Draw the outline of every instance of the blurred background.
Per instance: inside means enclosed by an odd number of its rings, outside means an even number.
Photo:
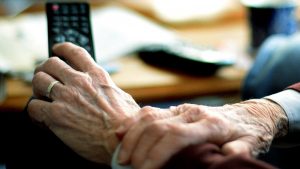
[[[196,86],[204,80],[209,82],[210,80],[233,79],[230,83],[235,82],[237,86],[228,87],[232,90],[236,90],[238,84],[251,61],[247,59],[248,55],[247,50],[249,32],[245,18],[245,9],[238,0],[213,1],[209,2],[199,1],[163,1],[149,0],[141,2],[137,1],[108,1],[93,0],[88,1],[93,9],[91,13],[95,48],[96,52],[97,62],[108,70],[119,86],[128,91],[133,90],[133,95],[138,91],[135,98],[142,101],[153,101],[167,98],[174,99],[198,94],[192,90],[178,95],[171,91],[164,96],[150,96],[153,92],[148,88],[163,87],[182,87],[192,81]],[[1,72],[13,79],[17,78],[30,83],[31,77],[36,64],[48,58],[47,39],[47,25],[44,10],[44,1],[27,0],[19,1],[2,0],[2,17],[0,21],[0,68]],[[229,63],[230,67],[226,66],[227,69],[219,71],[221,64],[209,72],[210,77],[194,76],[190,72],[183,71],[189,67],[178,63],[179,71],[169,70],[167,65],[172,65],[172,61],[164,66],[159,67],[142,61],[138,56],[140,51],[146,46],[150,46],[154,44],[164,45],[181,43],[189,46],[202,48],[199,51],[223,51],[213,56],[197,56],[201,62],[223,61]],[[10,97],[10,84],[6,86],[7,93],[2,93],[2,97]],[[199,67],[198,73],[205,72],[205,68]],[[140,79],[134,78],[137,73],[141,74]],[[211,92],[203,90],[199,94]],[[226,88],[226,84],[218,83]],[[16,86],[13,91],[19,90]],[[235,69],[242,69],[236,72]],[[218,72],[213,71],[218,68]],[[192,87],[201,89],[202,87]]]
[[[161,107],[167,107],[184,103],[191,103],[215,106],[237,102],[243,99],[246,81],[252,81],[254,77],[247,77],[257,59],[259,51],[265,39],[274,34],[279,33],[289,36],[298,32],[298,21],[300,14],[298,7],[299,1],[271,1],[255,0],[251,1],[229,0],[145,0],[141,1],[129,0],[110,1],[106,0],[90,0],[83,2],[88,2],[91,7],[91,18],[94,44],[96,55],[96,62],[107,70],[116,84],[122,89],[132,95],[135,100],[141,105],[151,105]],[[47,23],[45,12],[45,1],[37,0],[0,0],[0,122],[5,124],[5,118],[11,114],[21,112],[32,94],[31,81],[35,66],[48,58]],[[253,22],[261,19],[269,14],[261,13],[257,16],[253,14],[253,8],[259,10],[272,9],[272,19],[274,10],[278,10],[282,6],[287,7],[293,6],[285,10],[290,18],[288,27],[281,28],[275,24],[271,25],[264,21],[262,26],[257,22],[253,28]],[[277,27],[276,31],[269,29],[258,29],[262,28]],[[254,98],[254,92],[246,97]],[[5,126],[1,125],[1,130],[5,130]],[[65,0],[64,2],[74,2]],[[251,86],[255,90],[256,86]]]

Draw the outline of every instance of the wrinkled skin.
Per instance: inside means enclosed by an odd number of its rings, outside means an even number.
[[[80,155],[89,160],[100,163],[110,164],[111,156],[120,140],[122,140],[121,151],[119,155],[120,164],[131,164],[134,168],[151,169],[156,169],[162,166],[174,155],[185,147],[210,142],[220,146],[224,154],[232,154],[243,153],[253,157],[261,152],[267,151],[274,137],[286,134],[287,118],[281,107],[274,103],[265,99],[252,100],[236,104],[217,107],[210,107],[198,105],[185,104],[167,109],[162,109],[151,107],[140,108],[132,98],[132,97],[117,87],[106,72],[94,62],[85,50],[70,43],[54,45],[53,52],[66,60],[68,65],[57,57],[51,58],[36,68],[35,75],[33,79],[33,91],[36,98],[29,103],[28,110],[31,117],[35,120],[45,125],[52,131],[67,145]],[[49,84],[56,80],[60,81],[54,85],[48,99],[46,92]]]
[[[282,108],[276,104],[270,101],[263,99],[258,100],[252,100],[236,104],[219,107],[211,107],[188,104],[184,104],[177,107],[171,107],[168,111],[172,112],[170,117],[157,120],[158,113],[157,110],[150,107],[141,109],[139,116],[128,120],[123,124],[128,124],[127,127],[122,126],[118,131],[119,135],[124,135],[119,156],[119,164],[131,164],[134,168],[143,169],[156,169],[161,167],[168,162],[171,157],[186,147],[193,145],[197,145],[208,142],[213,143],[220,146],[223,153],[228,155],[241,153],[250,157],[254,157],[258,154],[267,151],[274,137],[285,134],[287,126],[287,118]]]
[[[109,164],[113,152],[119,141],[116,136],[114,130],[118,128],[123,120],[130,117],[140,109],[132,97],[117,87],[106,72],[94,62],[88,53],[83,49],[70,43],[63,43],[53,47],[53,52],[66,60],[68,64],[57,57],[52,57],[36,68],[34,77],[32,82],[34,95],[37,99],[32,100],[28,106],[28,111],[31,117],[37,121],[46,125],[51,130],[67,145],[80,155],[87,159],[96,162]],[[46,92],[49,84],[57,79],[60,82],[55,84],[50,93],[50,98],[46,98]]]

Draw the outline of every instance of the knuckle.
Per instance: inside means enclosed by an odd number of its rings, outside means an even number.
[[[145,116],[149,115],[153,116],[157,111],[157,108],[156,108],[149,106],[145,106],[141,108],[139,113],[143,116],[145,115]]]
[[[67,67],[60,68],[60,70],[58,71],[60,71],[62,76],[67,77],[71,79],[72,79],[77,76],[76,73],[76,72],[72,67],[66,66]]]
[[[33,94],[36,96],[38,96],[43,92],[41,87],[43,76],[45,76],[45,73],[43,72],[39,72],[33,76],[32,83]]]
[[[38,72],[33,76],[32,83],[34,85],[36,85],[42,77],[43,75],[44,77],[44,73],[42,72]]]
[[[94,69],[89,72],[94,73],[97,75],[100,73],[106,76],[110,77],[109,73],[102,67],[98,65],[96,65],[96,66],[92,68]]]
[[[90,67],[89,65],[89,70],[88,74],[92,77],[97,77],[97,78],[101,83],[106,84],[111,84],[112,82],[110,75],[102,68],[97,66],[98,67],[94,67],[92,64]]]
[[[73,68],[69,67],[65,67],[63,68],[59,71],[67,75],[71,75],[75,73],[74,72]]]
[[[110,78],[110,76],[108,72],[102,68],[99,70],[101,70],[101,74],[102,73],[104,77],[109,78]]]
[[[151,112],[153,108],[150,106],[145,106],[141,108],[141,112],[143,113],[143,112],[147,113],[145,112]]]
[[[156,119],[156,116],[152,113],[145,113],[147,114],[143,114],[141,118],[142,121],[146,122],[150,122]]]
[[[146,107],[142,107],[139,112],[140,119],[145,122],[150,122],[156,120],[161,119],[165,116],[162,115],[162,113],[159,108],[157,108],[149,106],[144,106]]]
[[[78,74],[76,77],[75,75],[73,80],[75,84],[79,87],[87,89],[92,86],[93,81],[92,78],[85,74]]]
[[[187,111],[189,112],[184,112],[182,115],[183,119],[188,123],[191,123],[197,121],[197,120],[199,117],[199,112],[197,111]]]
[[[205,113],[205,111],[202,106],[189,106],[189,107],[185,109],[185,110],[182,114],[182,116],[185,121],[189,123],[195,122],[202,118],[208,118],[209,114],[207,113]]]
[[[192,105],[188,103],[185,103],[179,106],[180,107],[184,109],[188,108],[188,107],[192,106]]]
[[[51,57],[45,62],[44,66],[50,66],[58,64],[61,60],[57,57]]]
[[[188,110],[192,107],[194,106],[192,105],[187,103],[183,103],[185,104],[182,104],[178,106],[177,107],[176,109],[180,115],[183,111],[184,112]]]
[[[34,69],[34,74],[38,73],[39,72],[40,72],[46,61],[44,61],[44,62],[36,66],[35,71]]]

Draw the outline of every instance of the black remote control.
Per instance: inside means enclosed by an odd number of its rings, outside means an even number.
[[[95,56],[92,35],[91,23],[90,18],[90,8],[88,3],[82,2],[48,2],[46,4],[46,8],[48,27],[48,43],[49,57],[53,56],[52,50],[52,46],[57,43],[67,42],[71,42],[86,49],[95,61]]]

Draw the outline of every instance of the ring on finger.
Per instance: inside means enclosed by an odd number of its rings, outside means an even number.
[[[50,83],[47,89],[46,93],[46,97],[50,98],[50,95],[51,91],[55,84],[59,82],[60,81],[54,81]]]

